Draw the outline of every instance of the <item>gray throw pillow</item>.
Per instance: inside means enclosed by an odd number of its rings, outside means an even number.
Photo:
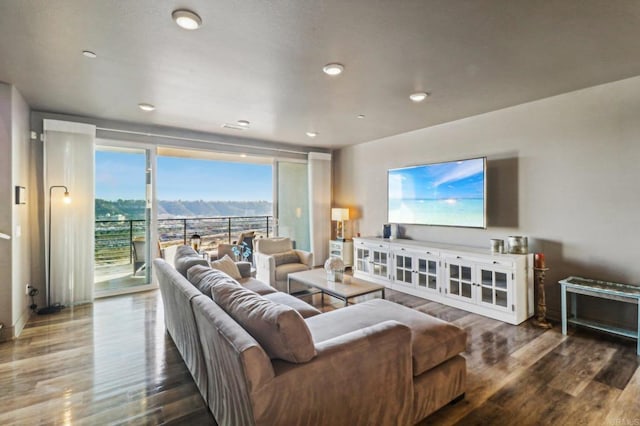
[[[283,264],[296,263],[300,263],[300,259],[298,255],[295,251],[292,250],[280,253],[277,253],[272,255],[275,261],[275,267]]]
[[[317,355],[311,334],[302,316],[293,308],[270,301],[247,289],[227,283],[220,283],[212,287],[213,300],[223,309],[250,334],[257,340],[270,357],[296,363],[308,362]]]
[[[211,288],[220,283],[228,283],[239,286],[239,284],[224,272],[200,265],[197,265],[190,268],[187,272],[187,279],[205,295],[211,298]]]
[[[174,263],[175,269],[181,274],[185,277],[187,277],[187,271],[192,267],[196,265],[200,265],[204,266],[209,267],[209,262],[201,257],[196,255],[197,256],[188,256],[180,257],[176,256]]]

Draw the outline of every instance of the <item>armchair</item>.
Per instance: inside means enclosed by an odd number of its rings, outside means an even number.
[[[263,238],[254,240],[255,247],[254,258],[257,272],[256,278],[283,292],[287,292],[287,284],[288,274],[306,270],[313,268],[313,253],[301,250],[297,250],[293,249],[293,243],[290,238]],[[305,286],[293,283],[290,290],[293,293],[306,290]]]

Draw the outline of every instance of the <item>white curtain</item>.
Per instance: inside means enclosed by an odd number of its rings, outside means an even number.
[[[328,247],[331,236],[331,207],[332,187],[331,164],[331,154],[315,153],[309,153],[308,164],[309,201],[310,219],[310,231],[311,249],[314,254],[314,262],[316,266],[323,265],[329,254],[329,249]]]
[[[94,286],[94,147],[96,128],[92,125],[54,120],[44,120],[44,139],[45,243],[46,260],[51,262],[50,291],[51,289],[51,304],[60,303],[66,306],[92,301]],[[56,186],[67,186],[72,203],[66,205],[63,201],[65,189]],[[48,250],[49,234],[51,238],[51,251]],[[51,206],[51,223],[49,223],[49,206]]]

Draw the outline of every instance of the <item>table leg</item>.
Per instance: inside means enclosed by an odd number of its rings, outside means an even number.
[[[573,319],[577,319],[577,294],[575,293],[571,293],[571,315]]]
[[[291,280],[289,276],[287,276],[287,293],[290,294],[290,280]]]
[[[561,304],[562,326],[562,334],[565,335],[567,334],[567,316],[566,295],[566,287],[563,283],[561,286]]]
[[[385,290],[384,288],[381,290],[382,294],[382,299],[385,299]]]

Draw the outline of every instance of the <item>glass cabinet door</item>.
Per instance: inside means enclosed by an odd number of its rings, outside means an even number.
[[[369,268],[368,269],[369,263],[369,250],[364,247],[357,247],[355,250],[355,257],[356,255],[355,264],[355,269],[364,272],[368,272]]]
[[[467,300],[473,300],[473,295],[472,266],[461,262],[454,263],[448,263],[447,268],[447,280],[448,278],[447,287],[447,295],[454,297],[458,297]]]
[[[507,311],[511,309],[510,292],[512,277],[512,271],[479,267],[480,285],[480,304],[487,305],[500,310]]]
[[[372,249],[370,251],[371,260],[370,258],[371,265],[371,269],[370,271],[372,275],[384,278],[388,278],[388,252]]]
[[[395,281],[400,284],[412,286],[413,282],[413,260],[411,255],[403,254],[395,254]]]
[[[437,291],[438,279],[438,260],[426,257],[416,257],[417,269],[417,284],[418,288],[431,291]]]

